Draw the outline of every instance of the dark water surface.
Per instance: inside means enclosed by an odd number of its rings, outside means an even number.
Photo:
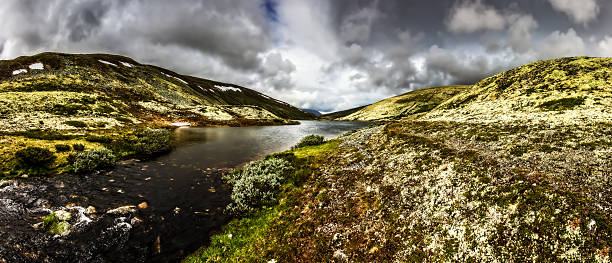
[[[170,153],[150,161],[142,162],[133,160],[120,163],[115,170],[101,174],[86,176],[67,175],[50,178],[33,178],[6,183],[0,187],[0,248],[0,262],[38,262],[46,260],[53,262],[175,262],[208,242],[209,237],[230,219],[222,210],[229,202],[229,190],[222,184],[221,175],[244,163],[272,153],[288,149],[306,135],[317,134],[332,138],[340,135],[347,131],[364,127],[368,123],[301,121],[301,125],[256,127],[200,128],[180,128],[176,130],[177,148]],[[71,212],[71,234],[65,237],[53,236],[31,226],[41,221],[41,217],[59,209]],[[124,213],[108,214],[109,210],[123,206],[135,206],[146,201],[146,207],[133,207]],[[96,213],[82,214],[83,209],[89,206],[95,207]]]

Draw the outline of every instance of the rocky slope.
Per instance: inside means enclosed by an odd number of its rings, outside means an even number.
[[[144,122],[165,125],[175,122],[191,122],[197,125],[222,124],[226,122],[246,120],[297,119],[310,119],[314,116],[285,103],[244,87],[183,75],[158,67],[141,64],[127,57],[99,54],[82,55],[51,53],[43,53],[29,57],[21,57],[8,61],[0,61],[0,130],[7,131],[26,130],[36,128],[68,129],[75,128],[65,121],[74,120],[85,122],[89,126],[108,128],[134,122],[139,123]]]
[[[473,88],[454,97],[428,112],[359,131],[322,146],[304,148],[279,156],[293,161],[298,179],[289,180],[278,194],[277,204],[229,224],[223,232],[212,239],[212,245],[187,258],[186,262],[261,262],[280,261],[303,262],[610,262],[612,253],[612,134],[610,91],[612,59],[588,58],[567,58],[530,64],[481,81]]]
[[[373,104],[364,107],[356,111],[345,116],[341,116],[336,120],[353,120],[366,121],[381,120],[398,119],[404,117],[429,111],[448,99],[466,90],[471,86],[447,86],[445,87],[435,87],[413,91],[377,102]]]

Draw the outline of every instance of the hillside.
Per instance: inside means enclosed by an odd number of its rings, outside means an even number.
[[[374,103],[345,116],[339,117],[338,120],[356,120],[363,121],[384,120],[397,119],[408,116],[429,111],[448,99],[461,92],[466,90],[471,86],[447,86],[445,87],[434,87],[413,91]]]
[[[323,114],[320,118],[328,120],[336,120],[354,113],[362,109],[368,105],[364,106],[363,106],[350,109],[336,112],[329,113],[327,114]]]
[[[100,54],[82,55],[51,53],[43,53],[38,55],[0,62],[0,109],[3,119],[0,123],[0,130],[8,131],[25,130],[36,128],[71,129],[70,125],[66,125],[67,118],[85,122],[89,125],[108,127],[121,126],[126,123],[155,123],[162,126],[175,122],[190,122],[196,125],[222,124],[229,121],[279,119],[310,119],[315,117],[292,106],[252,90],[234,85],[179,74],[159,67],[141,64],[127,57]]]
[[[612,59],[592,58],[567,58],[533,63],[486,79],[416,118],[406,118],[361,130],[321,145],[296,149],[269,157],[287,160],[297,171],[285,180],[274,206],[260,209],[228,224],[222,233],[213,237],[210,245],[187,258],[185,262],[269,262],[279,261],[302,262],[609,262],[612,257],[612,139],[611,104]]]
[[[610,106],[612,102],[612,58],[599,58],[573,57],[537,62],[516,68],[485,79],[479,82],[468,91],[446,101],[429,113],[424,119],[431,120],[460,120],[473,122],[514,121],[554,122],[568,122],[581,123],[585,121],[612,121],[612,110]]]

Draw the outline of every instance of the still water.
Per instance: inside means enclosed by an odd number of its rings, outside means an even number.
[[[175,130],[177,148],[168,154],[149,161],[128,161],[120,163],[114,171],[82,177],[71,175],[22,180],[0,189],[0,198],[7,205],[0,208],[11,212],[11,216],[0,217],[0,236],[5,242],[0,245],[0,258],[12,262],[48,261],[53,262],[164,262],[178,261],[201,246],[206,245],[210,237],[232,218],[222,211],[230,201],[229,189],[222,183],[221,176],[244,163],[272,153],[287,150],[305,136],[311,134],[323,135],[328,139],[334,138],[348,131],[365,127],[369,123],[343,122],[300,121],[301,125],[254,127],[180,128]],[[31,227],[51,210],[66,209],[72,213],[89,206],[94,206],[97,212],[88,216],[88,222],[72,227],[71,234],[65,237],[55,237]],[[128,205],[136,206],[145,204],[131,212],[119,215],[106,213],[111,209]],[[37,251],[27,255],[26,251]]]
[[[213,168],[234,167],[248,161],[257,159],[271,153],[287,150],[305,136],[312,134],[324,135],[328,140],[334,138],[348,131],[365,127],[369,123],[361,122],[334,122],[312,121],[300,121],[301,125],[281,126],[246,127],[197,128],[178,128],[175,133],[179,147],[169,155],[160,159],[170,161],[196,165],[206,168]]]

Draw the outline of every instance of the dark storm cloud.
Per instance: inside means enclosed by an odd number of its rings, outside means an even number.
[[[612,33],[609,26],[612,22],[612,1],[598,0],[439,0],[433,1],[411,0],[188,0],[178,1],[156,0],[47,0],[5,0],[0,7],[0,56],[5,59],[47,51],[80,52],[107,52],[130,56],[142,62],[160,65],[180,72],[245,85],[303,107],[327,110],[338,110],[369,103],[382,98],[415,89],[436,85],[473,83],[486,76],[539,59],[578,55],[612,56]]]

